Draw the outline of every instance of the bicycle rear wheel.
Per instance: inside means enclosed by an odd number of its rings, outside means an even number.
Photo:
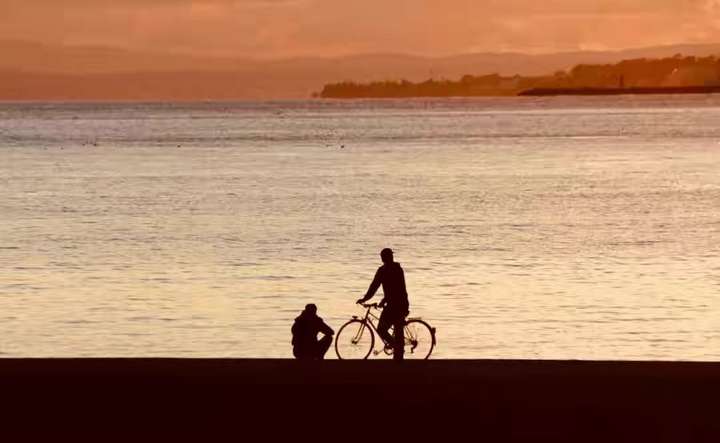
[[[353,319],[344,324],[339,330],[335,340],[335,347],[336,353],[339,359],[367,359],[373,349],[375,340],[373,331],[367,323],[358,319]]]
[[[435,334],[434,329],[429,326],[426,322],[418,319],[413,319],[406,322],[404,330],[404,334],[405,350],[404,355],[405,359],[428,359],[435,345]]]

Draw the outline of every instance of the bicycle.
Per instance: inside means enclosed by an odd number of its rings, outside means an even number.
[[[377,329],[375,322],[379,322],[379,317],[371,311],[379,308],[377,303],[361,305],[367,309],[364,317],[354,316],[339,329],[335,341],[335,350],[339,359],[366,359],[372,354],[377,355],[383,352],[388,355],[392,355],[393,350],[392,345],[381,339],[384,345],[383,350],[374,350],[375,340]],[[419,318],[409,318],[405,323],[404,331],[405,353],[405,358],[412,359],[428,359],[436,344],[435,328]]]

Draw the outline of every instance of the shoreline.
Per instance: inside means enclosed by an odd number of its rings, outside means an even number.
[[[615,88],[597,88],[591,87],[569,88],[535,88],[519,92],[516,96],[585,96],[608,95],[675,95],[698,94],[713,94],[720,93],[720,86],[688,86],[684,87],[637,87]]]

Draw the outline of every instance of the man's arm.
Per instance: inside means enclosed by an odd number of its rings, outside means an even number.
[[[321,319],[320,324],[320,332],[327,336],[333,336],[334,334],[334,330],[330,327],[323,321]]]
[[[357,303],[363,303],[373,297],[380,286],[382,282],[382,275],[381,271],[382,267],[377,269],[377,271],[373,280],[371,283],[365,296],[357,301]]]

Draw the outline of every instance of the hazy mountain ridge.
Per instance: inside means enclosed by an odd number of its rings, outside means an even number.
[[[612,64],[579,64],[567,71],[561,70],[549,75],[532,76],[487,74],[478,76],[467,74],[458,80],[426,80],[422,82],[411,82],[406,80],[359,83],[355,82],[342,82],[325,85],[318,96],[325,98],[398,98],[421,97],[457,97],[527,95],[533,90],[533,95],[544,95],[554,91],[565,94],[583,91],[587,93],[661,93],[716,92],[720,87],[720,59],[714,55],[702,57],[677,55],[672,57],[656,58],[635,58]]]
[[[53,47],[34,43],[0,41],[0,99],[11,100],[197,100],[306,98],[328,83],[347,81],[361,82],[405,79],[418,82],[428,78],[458,78],[467,74],[542,75],[569,68],[578,64],[614,63],[623,59],[668,57],[680,53],[684,55],[706,55],[720,52],[720,44],[678,45],[613,51],[571,52],[551,54],[492,53],[466,54],[444,57],[428,57],[398,54],[365,54],[336,57],[300,57],[278,60],[208,57],[194,55],[141,53],[121,49],[92,47]]]

